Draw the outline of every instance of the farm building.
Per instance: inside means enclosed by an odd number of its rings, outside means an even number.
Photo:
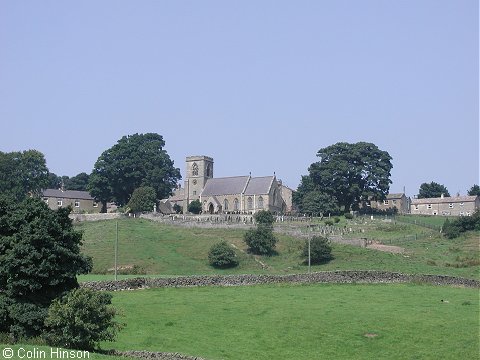
[[[411,203],[411,214],[428,215],[457,216],[471,216],[476,210],[480,209],[480,196],[466,196],[446,197],[442,196],[438,198],[429,198],[413,199]]]

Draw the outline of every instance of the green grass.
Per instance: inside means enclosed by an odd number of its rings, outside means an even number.
[[[103,348],[113,348],[121,350],[144,349],[154,351],[178,352],[213,359],[312,359],[316,358],[335,359],[472,359],[478,357],[478,324],[479,308],[478,289],[458,288],[408,284],[382,285],[323,285],[281,285],[237,287],[183,288],[168,288],[114,293],[113,302],[124,314],[125,329],[121,332],[116,342],[104,344]]]
[[[305,272],[307,270],[300,257],[303,240],[285,235],[278,235],[279,241],[277,245],[278,256],[256,258],[268,266],[264,268],[250,255],[237,250],[241,265],[233,269],[225,270],[217,270],[208,265],[208,249],[215,243],[224,240],[240,249],[247,250],[243,240],[244,229],[219,229],[187,228],[162,224],[143,219],[121,219],[119,223],[119,267],[127,267],[126,272],[152,276],[192,275],[197,274],[279,274]],[[423,236],[416,241],[410,239],[402,240],[405,235],[426,230],[410,224],[399,224],[377,221],[356,223],[351,222],[348,226],[356,230],[350,236],[372,238],[406,248],[407,254],[393,254],[351,246],[333,244],[334,260],[327,264],[314,266],[312,271],[341,270],[379,270],[409,273],[426,273],[478,278],[479,264],[474,264],[479,255],[479,240],[478,233],[472,233],[454,240],[445,239],[435,232],[423,232]],[[112,271],[114,260],[115,220],[83,223],[76,227],[84,232],[84,244],[82,250],[94,259],[94,275],[81,276],[80,281],[89,280],[113,279]],[[119,278],[127,277],[121,274]]]
[[[25,359],[56,359],[67,358],[63,357],[63,353],[56,353],[57,348],[55,347],[42,346],[29,344],[18,344],[12,345],[4,344],[0,344],[0,355],[2,359],[7,359],[3,352],[6,349],[11,349],[13,352],[12,360]],[[70,353],[68,358],[101,360],[125,360],[125,357],[103,355],[98,353],[90,352],[84,353],[75,351],[74,357],[70,357]],[[71,351],[68,349],[59,349],[62,350]]]

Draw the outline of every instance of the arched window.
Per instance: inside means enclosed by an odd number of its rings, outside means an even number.
[[[263,209],[264,205],[264,201],[262,196],[261,195],[258,199],[258,208]]]
[[[253,199],[250,197],[248,197],[247,202],[247,208],[248,210],[252,210],[253,208]]]
[[[225,199],[224,202],[224,211],[228,211],[229,209],[229,204],[228,199]]]
[[[198,165],[195,163],[193,163],[192,168],[192,176],[198,176]]]
[[[235,198],[234,201],[234,211],[238,211],[239,209],[239,202],[237,198]]]
[[[273,205],[276,205],[277,191],[277,189],[274,189],[273,195],[273,199],[272,201]]]

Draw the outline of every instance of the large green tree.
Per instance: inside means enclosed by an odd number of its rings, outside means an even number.
[[[471,196],[480,196],[480,186],[476,184],[474,184],[470,189],[468,192],[468,195]]]
[[[16,199],[20,200],[28,195],[39,195],[42,189],[45,189],[49,183],[48,170],[44,156],[41,152],[34,150],[28,150],[21,152],[14,152],[6,153],[0,152],[0,193],[8,193]]]
[[[317,156],[321,159],[309,167],[307,176],[302,177],[302,182],[299,188],[299,193],[295,199],[297,204],[311,208],[317,199],[325,204],[325,208],[335,209],[331,202],[335,202],[344,211],[348,211],[353,208],[358,208],[359,204],[373,199],[378,200],[384,199],[388,193],[391,182],[390,177],[390,172],[392,168],[391,157],[388,152],[380,150],[377,146],[371,143],[361,142],[350,144],[343,141],[319,150]],[[310,192],[320,193],[312,196]]]
[[[128,206],[133,213],[144,212],[148,211],[152,213],[157,200],[155,191],[152,187],[146,186],[135,189],[128,203]]]
[[[444,185],[434,182],[430,182],[432,183],[422,183],[420,186],[419,192],[418,194],[418,198],[432,198],[441,197],[442,194],[447,197],[451,196],[450,195],[447,189]]]
[[[73,177],[69,178],[64,182],[64,186],[65,190],[69,190],[86,191],[88,190],[89,176],[86,172],[82,172]]]
[[[107,201],[114,201],[119,205],[127,204],[134,190],[142,186],[149,186],[155,189],[157,198],[161,199],[169,196],[181,177],[179,169],[174,167],[174,163],[164,149],[165,143],[161,135],[153,133],[135,134],[123,137],[111,148],[103,152],[98,159],[90,176],[88,188],[91,194],[105,206]]]
[[[61,208],[55,211],[49,209],[47,205],[39,198],[25,198],[21,203],[12,198],[0,197],[0,332],[9,332],[16,337],[26,337],[39,335],[43,328],[49,305],[56,298],[64,294],[70,290],[78,287],[77,275],[89,272],[92,266],[91,259],[82,255],[80,249],[82,234],[73,228],[72,222],[69,218],[70,208]]]

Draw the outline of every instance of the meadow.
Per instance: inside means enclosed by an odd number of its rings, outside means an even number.
[[[114,348],[120,350],[143,349],[154,351],[178,352],[210,359],[312,359],[316,358],[335,359],[472,359],[477,357],[479,345],[478,330],[479,304],[478,289],[443,287],[414,284],[367,285],[351,284],[338,285],[320,284],[316,285],[270,285],[237,287],[169,288],[131,291],[114,293],[113,303],[123,314],[121,321],[127,324],[115,343],[103,343],[103,349]]]
[[[280,274],[306,272],[307,270],[300,255],[304,240],[288,235],[278,234],[277,256],[259,257],[247,253],[243,239],[244,229],[223,229],[189,228],[159,223],[143,219],[122,219],[118,221],[119,231],[118,261],[120,274],[157,276],[191,275],[196,274]],[[350,237],[366,238],[401,247],[406,250],[401,254],[397,254],[347,245],[333,244],[334,259],[326,264],[313,266],[311,271],[352,270],[382,270],[408,273],[439,274],[474,278],[478,278],[479,264],[479,233],[471,233],[452,240],[443,238],[438,232],[415,225],[377,220],[373,221],[350,221],[342,218],[338,227],[347,226],[355,230]],[[114,263],[115,220],[76,224],[77,229],[83,231],[83,242],[82,251],[93,258],[94,269],[91,275],[81,276],[80,280],[112,279]],[[210,267],[207,260],[209,247],[223,239],[237,248],[240,265],[234,269],[220,270]],[[304,229],[300,226],[298,231],[309,231]],[[418,235],[415,241],[414,233]]]

